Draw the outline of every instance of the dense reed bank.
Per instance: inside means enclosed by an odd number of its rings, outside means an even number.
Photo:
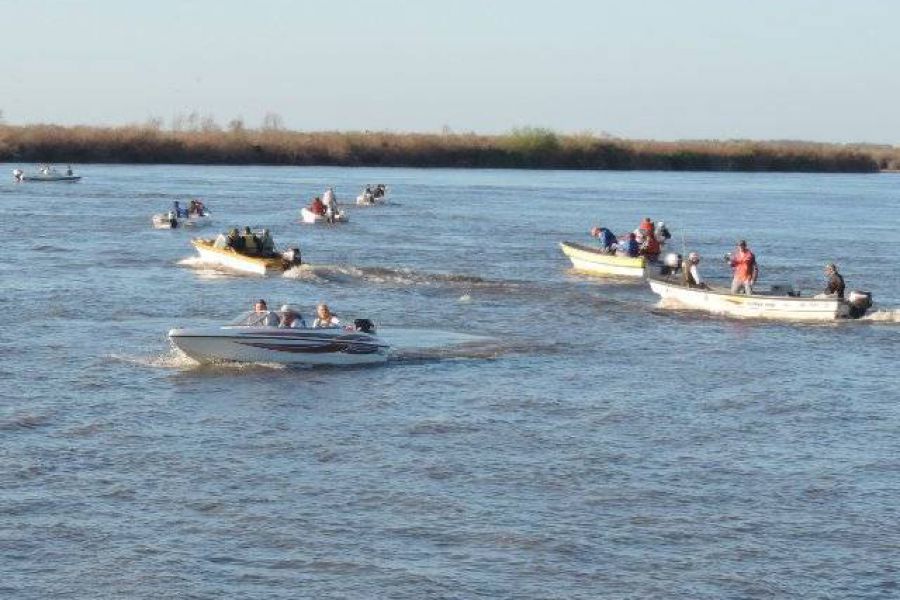
[[[101,163],[238,164],[498,168],[738,171],[872,172],[882,169],[900,169],[900,149],[891,146],[845,145],[798,142],[711,141],[656,142],[581,135],[560,135],[546,129],[524,128],[502,135],[359,132],[299,132],[273,128],[253,130],[235,126],[230,129],[165,130],[154,125],[111,127],[36,125],[0,125],[0,160],[12,162]]]

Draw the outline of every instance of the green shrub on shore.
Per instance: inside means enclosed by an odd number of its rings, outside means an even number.
[[[0,160],[10,162],[35,162],[310,165],[493,168],[740,171],[863,172],[900,168],[900,150],[887,146],[854,146],[797,142],[710,141],[663,142],[613,139],[586,134],[562,135],[543,128],[519,128],[506,135],[396,133],[382,132],[296,132],[274,127],[248,129],[235,120],[226,130],[208,125],[187,131],[162,129],[157,122],[141,126],[103,127],[40,125],[17,126],[0,124]]]

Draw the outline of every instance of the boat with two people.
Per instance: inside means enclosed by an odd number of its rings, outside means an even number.
[[[76,182],[82,179],[81,175],[76,175],[69,165],[65,171],[60,171],[49,165],[40,165],[36,173],[27,173],[18,168],[13,170],[14,182]]]
[[[378,337],[373,321],[363,318],[356,318],[345,327],[324,303],[317,306],[317,318],[308,326],[297,306],[283,305],[279,311],[270,311],[265,300],[259,300],[253,310],[243,313],[227,325],[207,327],[175,328],[168,331],[168,338],[174,346],[191,358],[202,363],[232,362],[247,363],[272,363],[296,365],[316,365],[347,366],[382,363],[388,359],[390,346]]]
[[[172,208],[166,213],[162,213],[154,214],[152,218],[153,227],[157,229],[173,229],[181,227],[190,227],[194,228],[203,227],[211,223],[211,215],[202,201],[195,199],[191,199],[187,208],[183,208],[177,200],[173,202]]]
[[[237,228],[233,228],[226,234],[220,234],[214,239],[196,238],[190,241],[203,262],[242,272],[264,275],[274,272],[283,272],[297,266],[301,265],[302,261],[299,246],[290,247],[280,251],[276,249],[274,241],[268,229],[254,230],[246,226],[241,234]]]
[[[387,189],[385,184],[367,184],[362,192],[356,197],[356,204],[360,206],[370,206],[378,204],[383,204],[387,202]]]
[[[349,219],[344,211],[338,207],[334,201],[332,203],[332,211],[330,212],[321,198],[317,196],[311,202],[308,206],[302,207],[300,212],[302,222],[309,224],[319,224],[324,223],[328,224],[339,223],[346,223]]]

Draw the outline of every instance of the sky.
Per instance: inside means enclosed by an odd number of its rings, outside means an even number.
[[[0,0],[0,52],[5,66],[0,82],[0,110],[8,124],[42,123],[108,125],[140,123],[157,117],[169,126],[174,118],[195,112],[224,124],[241,117],[248,127],[259,127],[266,112],[280,115],[286,128],[304,130],[366,130],[499,133],[526,126],[645,139],[797,139],[833,142],[900,143],[900,2],[889,0],[543,0],[452,0],[445,2],[394,0],[182,0],[42,0]]]

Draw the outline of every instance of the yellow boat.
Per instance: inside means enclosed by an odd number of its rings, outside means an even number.
[[[575,270],[591,274],[613,276],[643,278],[647,276],[647,259],[643,257],[631,257],[609,254],[597,248],[572,242],[561,242],[560,246],[563,252],[571,261]]]
[[[232,269],[255,274],[264,275],[270,272],[281,272],[301,264],[300,249],[294,248],[277,253],[270,257],[250,256],[241,253],[229,247],[216,247],[212,239],[196,238],[190,241],[204,262],[220,265]]]

